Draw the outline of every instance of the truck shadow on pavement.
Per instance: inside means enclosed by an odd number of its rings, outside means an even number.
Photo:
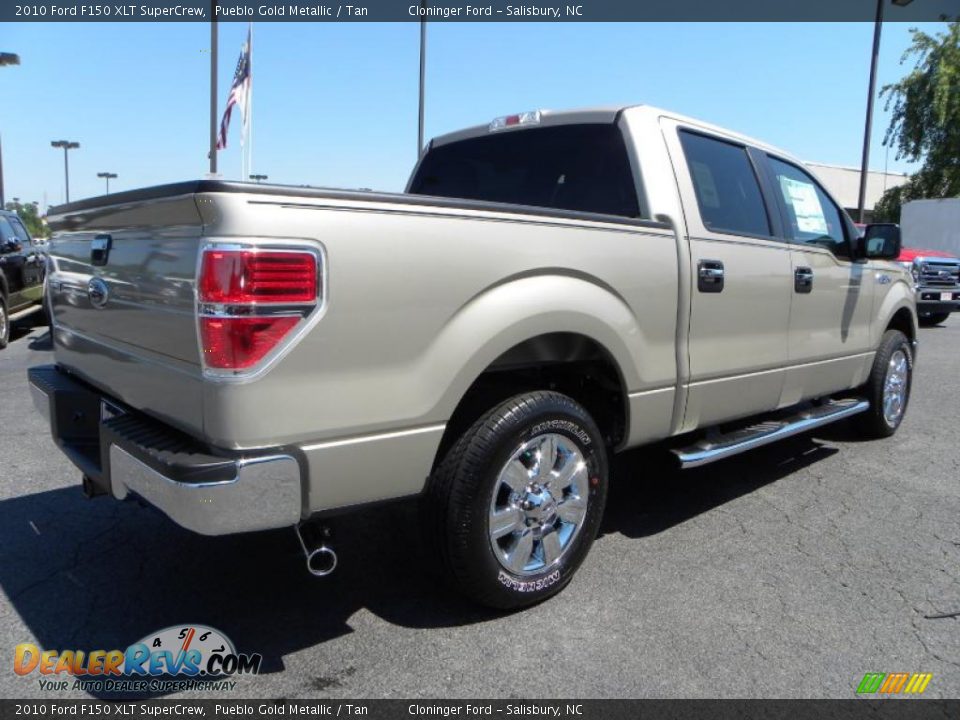
[[[624,453],[613,459],[613,474],[601,534],[619,533],[632,538],[641,538],[654,535],[777,481],[838,452],[837,448],[823,444],[809,436],[799,436],[710,465],[681,471],[669,453],[641,449]]]
[[[295,535],[287,530],[214,538],[202,537],[180,529],[154,509],[133,502],[117,503],[107,499],[85,500],[78,485],[0,501],[0,584],[9,604],[44,649],[121,649],[167,626],[205,623],[229,635],[240,652],[263,654],[262,673],[284,670],[283,657],[351,632],[351,617],[363,609],[402,627],[425,628],[481,623],[499,615],[470,604],[441,586],[425,569],[415,503],[405,502],[341,518],[335,525],[340,564],[336,573],[322,580],[308,575]],[[837,451],[808,438],[800,438],[707,468],[682,473],[649,452],[629,452],[615,461],[611,496],[602,532],[639,538],[658,533],[777,480]],[[336,683],[353,668],[331,669],[315,683]],[[37,682],[36,672],[22,682]]]

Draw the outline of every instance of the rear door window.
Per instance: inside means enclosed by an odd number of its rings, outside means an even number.
[[[441,145],[428,151],[411,183],[410,192],[416,194],[497,202],[630,217],[639,217],[638,199],[622,134],[615,124],[577,124],[502,131]]]
[[[18,218],[10,217],[9,222],[16,236],[25,247],[31,243],[31,240],[29,234],[21,222]]]
[[[7,253],[14,252],[19,241],[12,225],[5,216],[0,215],[0,253]]]
[[[680,131],[680,138],[696,196],[701,218],[705,227],[712,231],[768,237],[772,234],[769,220],[757,177],[745,147],[718,139],[687,131]]]

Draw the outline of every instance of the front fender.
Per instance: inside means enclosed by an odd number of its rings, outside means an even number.
[[[917,337],[917,320],[916,293],[911,283],[901,277],[896,277],[891,285],[885,286],[877,285],[880,289],[877,300],[874,304],[875,310],[872,326],[871,341],[872,347],[877,347],[883,334],[891,322],[896,313],[905,308],[909,311],[913,330],[913,338]],[[881,291],[886,286],[886,292]]]

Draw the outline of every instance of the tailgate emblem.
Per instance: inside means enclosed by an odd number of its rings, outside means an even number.
[[[92,306],[98,309],[102,309],[107,304],[109,293],[109,289],[106,283],[100,277],[96,277],[89,280],[87,291],[88,297]]]

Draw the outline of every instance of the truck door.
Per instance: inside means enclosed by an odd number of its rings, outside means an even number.
[[[786,374],[782,404],[786,405],[851,388],[863,382],[872,357],[870,329],[877,272],[864,263],[852,259],[853,227],[845,213],[807,171],[794,164],[768,155],[767,162],[787,238],[791,243],[791,263],[794,276],[789,336],[789,366]]]
[[[37,251],[29,234],[19,217],[8,216],[8,220],[21,247],[21,252],[24,257],[24,264],[22,276],[24,299],[31,301],[40,301],[42,294],[41,285],[43,281],[44,266],[43,257]]]
[[[683,426],[684,430],[771,410],[779,405],[788,353],[787,335],[792,290],[790,248],[781,238],[774,202],[760,182],[753,151],[737,141],[691,127],[678,127],[676,133],[667,133],[688,229],[692,271],[689,340],[690,381]]]
[[[23,298],[24,285],[23,280],[23,273],[25,262],[22,246],[8,218],[0,214],[0,270],[3,274],[7,291],[7,309],[11,314],[27,302]]]

